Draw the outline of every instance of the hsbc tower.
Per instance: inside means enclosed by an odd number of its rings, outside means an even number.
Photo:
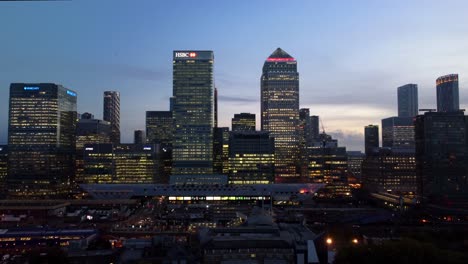
[[[214,117],[213,115],[214,91],[213,68],[214,56],[212,51],[173,51],[173,95],[174,99],[173,108],[174,127],[173,156],[172,175],[190,174],[194,175],[213,174],[213,127]]]

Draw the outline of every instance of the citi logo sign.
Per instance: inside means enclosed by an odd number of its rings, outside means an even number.
[[[176,52],[175,55],[176,58],[194,58],[198,55],[194,52]]]

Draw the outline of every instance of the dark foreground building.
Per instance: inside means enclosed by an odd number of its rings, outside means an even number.
[[[468,202],[468,143],[467,128],[468,120],[462,111],[457,112],[427,112],[422,115],[417,116],[415,124],[416,152],[417,175],[419,180],[419,187],[424,198],[429,202],[451,204],[458,201]]]
[[[417,186],[416,167],[414,149],[402,148],[403,149],[393,148],[379,148],[368,154],[362,164],[362,180],[363,188],[371,192],[381,192],[390,193],[398,195],[405,195],[409,194],[413,195],[417,193]]]

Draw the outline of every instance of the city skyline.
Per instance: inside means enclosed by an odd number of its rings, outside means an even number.
[[[145,111],[167,111],[172,90],[171,58],[173,50],[182,49],[213,50],[216,58],[214,77],[219,96],[219,127],[230,126],[230,121],[234,114],[244,112],[256,114],[259,129],[260,82],[261,66],[272,50],[281,47],[297,58],[300,77],[300,108],[310,108],[310,114],[320,116],[327,132],[338,138],[341,145],[353,150],[364,148],[363,126],[370,124],[379,124],[381,119],[397,115],[397,87],[409,83],[417,83],[419,90],[419,108],[436,108],[436,77],[457,72],[460,78],[460,108],[467,108],[466,77],[468,64],[462,60],[464,51],[466,19],[462,14],[467,4],[463,2],[439,3],[388,3],[370,4],[366,1],[355,3],[294,2],[287,5],[276,1],[249,3],[219,3],[208,1],[200,3],[147,3],[137,6],[129,2],[101,2],[72,1],[68,2],[20,3],[1,3],[0,20],[6,25],[15,20],[14,26],[5,30],[5,39],[9,40],[0,51],[2,55],[0,85],[5,88],[0,89],[0,143],[7,143],[8,87],[12,82],[52,82],[69,87],[78,93],[78,109],[80,113],[89,112],[101,119],[102,93],[107,90],[121,91],[121,120],[122,142],[132,142],[134,130],[145,129]],[[294,13],[296,16],[287,16],[275,27],[269,27],[280,12]],[[440,17],[443,10],[450,10],[450,14],[436,22],[431,21],[434,16]],[[104,17],[99,14],[108,7],[111,11]],[[250,24],[240,23],[248,17],[253,17]],[[196,12],[206,12],[206,16],[198,18]],[[198,10],[190,14],[179,10]],[[180,13],[177,20],[172,17],[173,13]],[[326,17],[331,11],[335,16]],[[416,10],[420,16],[413,16]]]

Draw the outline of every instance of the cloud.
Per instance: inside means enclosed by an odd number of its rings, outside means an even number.
[[[357,132],[348,130],[344,131],[345,130],[334,130],[327,133],[333,136],[331,137],[338,139],[338,142],[339,146],[345,146],[349,152],[350,149],[351,150],[358,150],[363,151],[364,143],[364,134],[362,133]]]
[[[171,78],[167,75],[170,73],[162,70],[157,70],[145,67],[123,64],[96,64],[94,65],[90,65],[90,67],[98,72],[107,72],[114,76],[118,78],[124,78],[137,80],[154,81],[165,81]]]
[[[258,102],[258,98],[247,98],[243,97],[229,96],[219,95],[218,98],[219,101],[222,101],[232,103],[254,103]]]

